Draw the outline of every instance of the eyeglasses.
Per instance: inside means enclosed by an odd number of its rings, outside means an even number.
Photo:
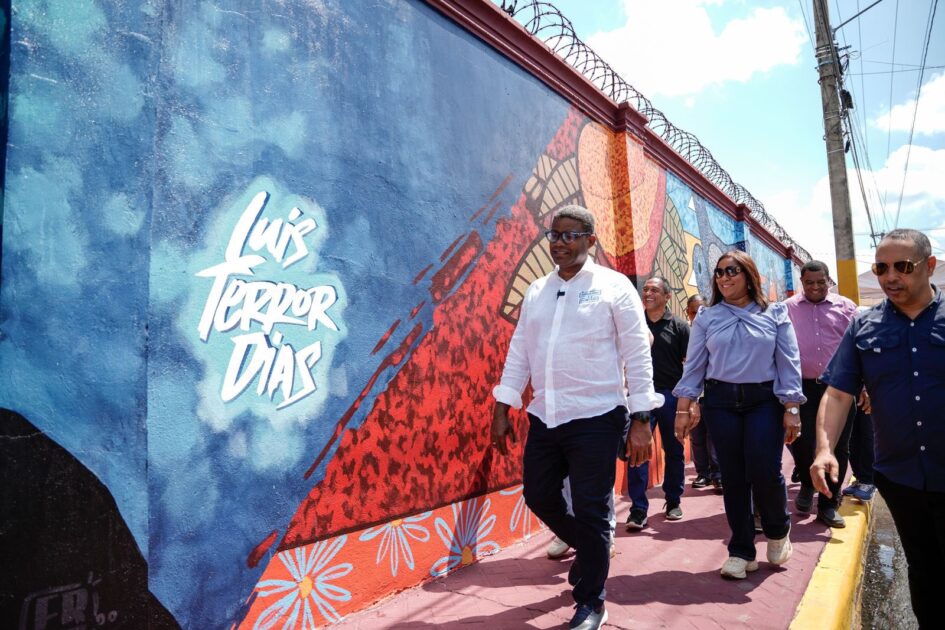
[[[743,272],[742,267],[729,265],[724,268],[717,268],[713,271],[716,278],[720,278],[724,275],[730,278],[734,277]]]
[[[903,260],[892,263],[892,266],[899,274],[912,274],[918,264],[927,259],[928,258],[923,258],[915,262],[908,260]],[[890,265],[889,263],[881,262],[877,262],[872,264],[871,268],[873,273],[877,276],[882,276],[888,272]]]
[[[586,231],[582,232],[571,231],[559,232],[555,230],[549,230],[545,232],[545,236],[549,242],[554,243],[560,240],[566,244],[570,244],[578,238],[582,236],[588,236],[593,234],[593,232]]]

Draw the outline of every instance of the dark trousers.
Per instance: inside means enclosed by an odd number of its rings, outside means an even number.
[[[852,423],[849,445],[849,453],[850,465],[858,483],[874,485],[873,465],[874,459],[874,441],[872,421],[871,415],[865,413],[858,409]]]
[[[574,562],[578,563],[581,578],[572,591],[575,602],[598,607],[607,596],[604,586],[609,570],[610,554],[610,503],[615,481],[618,450],[625,447],[630,419],[626,407],[618,407],[610,412],[596,417],[573,420],[550,430],[539,418],[529,414],[530,425],[524,454],[523,473],[524,495],[527,506],[560,538],[577,552]],[[569,515],[561,492],[564,477],[569,477],[574,515]]]
[[[697,477],[704,477],[713,481],[721,479],[716,450],[704,418],[690,431],[692,456]]]
[[[729,555],[751,561],[755,559],[753,508],[759,513],[765,536],[770,539],[780,539],[787,535],[790,528],[785,481],[781,471],[784,434],[783,421],[784,408],[774,395],[772,382],[752,384],[734,384],[708,379],[705,384],[704,401],[707,422],[715,443],[722,477],[724,507],[732,535],[728,545]]]
[[[685,472],[685,462],[683,445],[675,438],[675,421],[676,399],[670,390],[657,390],[664,398],[664,405],[653,411],[653,418],[651,422],[651,429],[658,427],[665,456],[664,475],[662,487],[666,502],[670,504],[679,504],[684,488]],[[649,506],[646,490],[649,482],[649,461],[637,467],[627,465],[628,493],[632,503],[632,508],[647,511]]]
[[[876,486],[887,505],[895,523],[907,561],[912,608],[922,629],[940,628],[942,623],[940,602],[941,594],[941,572],[945,562],[945,493],[919,490],[892,482],[878,471],[874,475]]]
[[[813,490],[813,484],[810,473],[810,468],[813,462],[816,446],[816,418],[820,403],[827,385],[812,379],[803,379],[803,393],[808,399],[800,408],[801,436],[794,441],[792,451],[801,485]],[[834,453],[839,465],[838,480],[835,484],[828,478],[827,483],[833,497],[829,498],[822,494],[818,496],[818,509],[830,506],[839,507],[841,486],[847,471],[850,435],[853,427],[853,419],[856,409],[854,404],[835,447]]]

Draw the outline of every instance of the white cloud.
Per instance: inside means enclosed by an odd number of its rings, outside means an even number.
[[[626,80],[650,98],[657,95],[680,96],[695,94],[712,85],[731,81],[746,82],[754,75],[784,64],[796,64],[807,39],[802,21],[790,18],[783,8],[753,8],[746,17],[731,20],[717,33],[704,4],[722,4],[716,1],[696,2],[684,0],[624,0],[625,24],[613,30],[592,34],[586,42]],[[653,29],[655,24],[666,26]]]
[[[759,196],[767,210],[812,257],[827,262],[834,270],[836,262],[829,185],[826,175],[816,182],[811,190],[784,189]],[[945,242],[945,226],[945,179],[941,175],[945,170],[945,149],[937,150],[913,144],[898,226],[925,230],[935,248],[942,248]],[[908,145],[903,145],[891,154],[885,164],[874,172],[863,172],[875,232],[893,230]],[[869,232],[869,225],[855,170],[848,171],[854,231],[856,254],[859,272],[866,271],[872,258],[871,238],[863,234]],[[885,194],[885,216],[878,200]]]
[[[871,124],[884,132],[888,129],[908,133],[912,127],[913,115],[915,115],[915,133],[927,135],[945,132],[945,72],[932,77],[923,85],[919,98],[919,108],[915,110],[916,101],[915,94],[905,102],[893,106],[890,111],[872,120]]]

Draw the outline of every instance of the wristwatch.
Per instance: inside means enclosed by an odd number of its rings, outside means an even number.
[[[786,413],[788,413],[794,415],[798,415],[799,413],[799,408],[797,407],[786,407],[785,409]]]
[[[639,411],[631,414],[630,418],[632,422],[650,423],[652,419],[652,415],[650,411]]]

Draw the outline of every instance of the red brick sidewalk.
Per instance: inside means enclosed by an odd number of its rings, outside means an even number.
[[[743,581],[727,581],[719,577],[719,570],[727,555],[724,543],[728,535],[721,497],[710,488],[697,491],[687,487],[682,503],[684,520],[667,522],[661,513],[662,493],[658,487],[649,491],[651,505],[648,528],[640,532],[627,533],[622,526],[630,507],[625,499],[618,501],[617,555],[612,561],[607,587],[608,628],[759,628],[787,629],[830,533],[810,515],[792,515],[793,558],[781,568],[765,563],[765,540],[760,533],[756,539],[761,568]],[[546,530],[473,565],[400,594],[369,609],[349,616],[339,627],[365,629],[390,628],[565,628],[574,610],[566,579],[571,557],[557,561],[545,558],[545,548],[552,535]],[[793,461],[785,451],[785,478],[789,476]],[[797,484],[789,485],[789,505],[792,509]],[[690,466],[687,485],[693,476]]]

